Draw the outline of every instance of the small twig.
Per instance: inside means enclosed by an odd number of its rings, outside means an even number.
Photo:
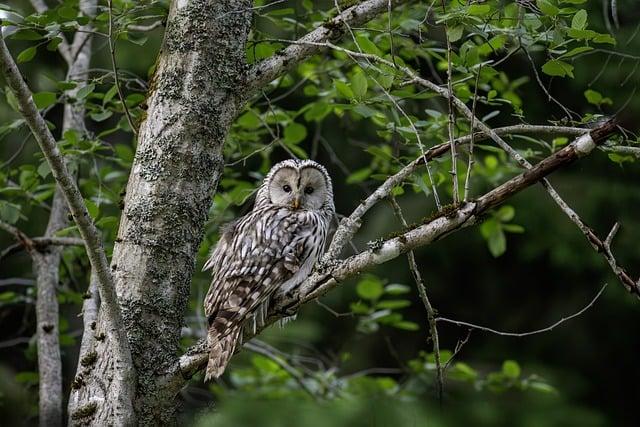
[[[127,30],[138,32],[148,32],[153,30],[163,25],[163,21],[159,20],[147,25],[131,25],[127,26]]]
[[[130,112],[124,98],[119,79],[115,53],[115,45],[113,39],[113,17],[112,0],[107,0],[109,13],[108,32],[108,40],[111,60],[114,76],[114,82],[128,122],[136,138],[138,134],[138,129],[134,125]]]
[[[453,205],[458,205],[460,199],[457,169],[457,154],[456,145],[454,141],[455,135],[455,112],[453,104],[452,69],[452,61],[451,57],[452,53],[452,48],[448,33],[448,25],[445,20],[444,25],[445,38],[447,51],[447,88],[449,95],[447,100],[448,102],[448,132],[451,154],[451,169],[450,173],[453,181]],[[442,5],[443,13],[446,13],[446,9],[444,0],[442,0]],[[474,98],[474,106],[475,104],[475,96]],[[473,129],[473,125],[472,123],[471,129]]]
[[[491,328],[470,323],[451,319],[443,317],[437,317],[435,322],[442,322],[454,324],[458,326],[463,326],[491,333],[502,336],[519,337],[523,337],[548,332],[565,322],[579,316],[592,307],[607,286],[606,282],[588,304],[577,312],[566,317],[563,317],[552,325],[541,329],[520,333],[499,331]]]
[[[479,79],[482,69],[482,64],[480,64],[476,77],[472,106],[472,115],[470,125],[471,132],[470,137],[471,137],[470,141],[468,159],[468,164],[464,187],[464,192],[463,201],[466,202],[468,201],[470,190],[470,178],[475,161],[474,156],[474,136],[475,132],[473,131],[474,127],[474,121],[476,117],[476,111],[477,95],[479,83]]]
[[[443,391],[443,371],[441,359],[438,334],[436,320],[436,313],[431,303],[426,291],[426,287],[423,279],[419,271],[413,250],[407,251],[407,258],[410,270],[417,287],[419,295],[427,313],[427,320],[433,345],[433,350],[436,367],[437,394],[440,405],[442,405]],[[389,199],[395,214],[405,229],[409,226],[395,197],[391,196]]]

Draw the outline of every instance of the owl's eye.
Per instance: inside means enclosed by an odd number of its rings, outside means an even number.
[[[287,193],[290,193],[291,191],[291,187],[289,185],[285,185],[281,188]]]
[[[313,193],[314,192],[314,188],[309,186],[306,186],[304,190],[305,194],[308,194],[309,195]]]

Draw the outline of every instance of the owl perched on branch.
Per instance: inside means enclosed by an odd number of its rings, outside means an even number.
[[[323,252],[331,222],[335,212],[331,179],[324,167],[313,161],[286,160],[275,165],[265,178],[257,193],[255,205],[252,211],[222,228],[220,239],[203,269],[212,269],[212,281],[204,302],[204,307],[209,326],[207,339],[210,351],[205,380],[219,377],[224,371],[242,334],[243,326],[249,318],[258,316],[258,311],[265,312],[269,298],[276,292],[289,292],[306,278]]]

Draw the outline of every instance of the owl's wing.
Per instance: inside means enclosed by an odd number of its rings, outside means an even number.
[[[306,260],[310,251],[305,247],[309,236],[314,230],[314,221],[305,221],[302,215],[295,215],[288,209],[271,207],[266,209],[257,209],[224,230],[219,243],[207,264],[213,271],[212,283],[205,299],[205,311],[211,328],[215,328],[220,335],[229,332],[231,325],[240,325],[246,317],[280,285],[292,277]]]

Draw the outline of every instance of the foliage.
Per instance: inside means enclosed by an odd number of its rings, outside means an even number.
[[[196,383],[184,393],[216,396],[222,405],[217,414],[205,414],[196,423],[207,425],[211,418],[220,425],[277,425],[282,420],[298,419],[298,425],[371,425],[373,419],[387,424],[431,420],[435,425],[480,420],[479,424],[511,424],[508,414],[521,416],[522,425],[535,425],[547,415],[551,425],[576,422],[586,426],[630,405],[626,402],[592,403],[600,391],[584,379],[609,361],[592,359],[595,345],[576,332],[566,339],[585,352],[577,370],[558,353],[571,353],[569,344],[550,338],[537,348],[483,337],[455,356],[443,347],[454,349],[458,330],[443,328],[447,337],[441,351],[446,377],[447,403],[470,408],[468,416],[438,412],[434,391],[435,364],[422,305],[404,262],[361,276],[322,302],[346,314],[336,319],[322,307],[305,308],[300,320],[281,331],[268,331],[265,340],[292,353],[272,358],[252,353],[241,357],[223,382],[208,388]],[[538,0],[540,15],[507,1],[466,2],[454,0],[439,8],[439,2],[413,2],[360,28],[346,30],[340,46],[351,51],[379,56],[399,66],[409,66],[425,77],[443,83],[448,67],[445,37],[454,45],[450,57],[454,94],[470,106],[482,121],[494,127],[517,123],[588,126],[623,107],[631,117],[638,116],[640,104],[629,88],[638,83],[638,40],[630,24],[608,32],[599,6],[585,0]],[[234,121],[224,150],[225,172],[213,199],[196,266],[200,267],[217,240],[219,227],[249,209],[255,189],[272,164],[283,157],[318,158],[329,167],[335,179],[337,210],[346,214],[377,185],[432,146],[449,141],[447,103],[414,83],[396,68],[366,60],[355,60],[343,51],[328,48],[269,84]],[[95,18],[82,14],[75,0],[53,1],[47,13],[34,13],[26,1],[1,8],[12,13],[2,21],[13,53],[34,90],[34,101],[47,120],[78,181],[91,216],[102,231],[109,256],[115,241],[129,171],[134,161],[135,137],[124,112],[126,107],[136,125],[145,119],[147,91],[152,90],[156,56],[161,42],[162,27],[142,32],[138,27],[167,20],[168,1],[113,0],[113,25],[123,100],[119,97],[106,43],[110,16],[106,3],[101,1]],[[557,217],[548,216],[549,206],[533,196],[493,210],[473,233],[419,257],[419,265],[438,303],[465,318],[488,318],[492,323],[525,328],[554,321],[567,309],[547,300],[566,284],[568,270],[585,283],[604,280],[603,265],[587,254],[588,245]],[[0,219],[35,236],[42,234],[55,187],[51,172],[32,142],[11,94],[5,87],[0,113],[0,137],[3,141],[0,175]],[[638,157],[610,151],[575,177],[568,175],[567,194],[578,188],[573,200],[604,229],[614,220],[604,214],[609,210],[620,212],[631,231],[621,256],[632,257],[640,223],[623,208],[640,201],[629,183],[638,178]],[[333,2],[255,2],[255,23],[245,57],[250,64],[279,53],[291,41],[337,15]],[[72,366],[79,326],[77,318],[88,279],[88,262],[82,248],[70,247],[64,249],[58,298],[61,308],[61,342],[65,362]],[[410,219],[418,221],[435,211],[434,190],[446,201],[451,200],[451,157],[445,156],[430,162],[430,174],[423,169],[394,189]],[[520,172],[518,166],[503,152],[487,141],[476,141],[473,163],[468,163],[465,148],[456,163],[460,188],[469,172],[473,198]],[[28,391],[31,408],[14,410],[34,416],[36,373],[34,340],[19,347],[2,350],[2,363],[17,367],[17,372],[0,372],[0,411],[7,412],[4,397],[13,390]],[[96,29],[94,60],[88,84],[80,87],[55,54],[62,41],[89,23]],[[34,286],[0,287],[0,318],[13,326],[6,339],[34,335]],[[517,134],[504,137],[533,163],[568,144],[570,136]],[[204,325],[200,305],[209,280],[206,274],[195,274],[183,346],[188,346],[201,337]],[[356,248],[400,228],[383,210],[371,212]],[[61,112],[64,105],[86,107],[86,129],[61,130]],[[1,278],[33,276],[28,261],[13,254]],[[640,146],[637,138],[631,133],[610,140],[607,148]],[[469,135],[471,126],[467,119],[456,114],[453,138]],[[601,170],[620,169],[611,198]],[[538,299],[516,292],[515,287],[542,292]],[[617,293],[602,316],[625,300]],[[58,236],[79,236],[73,224]],[[189,412],[204,405],[184,398]],[[393,366],[393,373],[376,373],[379,365]],[[602,61],[619,60],[618,70]],[[516,406],[534,409],[524,416]],[[520,314],[513,301],[523,301]]]

